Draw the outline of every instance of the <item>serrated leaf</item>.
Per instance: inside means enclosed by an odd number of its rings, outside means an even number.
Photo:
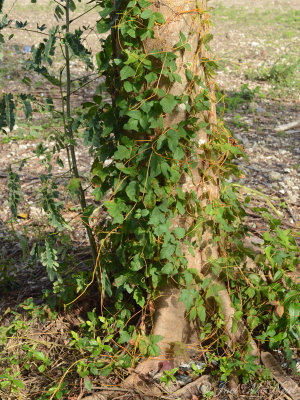
[[[144,298],[142,290],[139,288],[135,288],[135,289],[133,293],[133,297],[136,302],[140,307],[144,307],[145,303],[145,298]]]
[[[160,353],[160,349],[158,345],[154,344],[150,344],[148,347],[148,351],[147,352],[150,357],[155,357],[159,356]]]
[[[147,9],[143,11],[140,16],[141,16],[142,19],[149,19],[152,15],[152,11],[149,9]]]
[[[163,109],[164,113],[169,114],[171,113],[176,106],[177,104],[177,102],[174,96],[170,94],[166,96],[160,101],[160,103]]]
[[[124,80],[130,77],[133,77],[135,74],[135,70],[131,67],[128,65],[126,65],[121,69],[120,74],[121,80]]]
[[[112,200],[110,201],[108,200],[104,202],[104,206],[106,207],[109,214],[113,219],[113,223],[115,224],[119,224],[123,222],[124,218],[122,212],[125,212],[127,209],[125,203],[118,199],[116,200]]]
[[[178,300],[183,302],[185,306],[187,311],[189,311],[192,307],[194,304],[195,291],[194,290],[184,289],[181,292],[181,293]]]
[[[128,197],[131,201],[136,201],[139,191],[139,187],[137,182],[133,181],[126,187],[126,189],[125,190]]]
[[[102,34],[107,32],[111,27],[111,22],[109,21],[107,21],[103,19],[101,19],[101,20],[97,22],[97,30],[99,34]]]
[[[160,253],[160,259],[167,259],[172,256],[175,251],[175,246],[170,244],[166,246],[163,246]]]
[[[173,231],[173,232],[178,239],[182,239],[185,235],[185,233],[186,233],[184,228],[182,227],[176,227]]]
[[[92,384],[91,380],[87,377],[85,377],[84,380],[84,385],[88,392],[91,392],[92,388]]]
[[[130,156],[130,148],[129,150],[126,146],[120,145],[118,145],[117,150],[114,154],[114,158],[117,160],[122,160],[126,159],[127,160]]]
[[[197,308],[197,313],[199,318],[202,323],[204,323],[206,319],[206,310],[204,306],[203,305],[199,305]]]
[[[174,268],[172,264],[171,263],[167,263],[162,269],[161,272],[162,274],[171,275],[174,273]]]

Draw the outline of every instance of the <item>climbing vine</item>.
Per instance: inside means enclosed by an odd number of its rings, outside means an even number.
[[[206,51],[201,56],[199,73],[189,64],[184,65],[188,85],[184,93],[175,96],[171,89],[174,82],[181,83],[177,60],[180,54],[192,50],[187,36],[181,31],[179,41],[170,48],[145,50],[145,40],[154,39],[158,28],[166,23],[161,13],[152,11],[151,2],[143,0],[118,3],[115,9],[109,1],[102,2],[101,21],[98,25],[99,33],[112,32],[103,42],[103,48],[97,55],[98,70],[105,76],[105,89],[111,94],[112,102],[103,104],[98,101],[87,106],[86,118],[88,125],[85,134],[86,141],[93,147],[95,158],[92,168],[95,201],[100,201],[109,216],[96,232],[101,244],[96,267],[101,269],[103,294],[113,298],[115,307],[131,314],[133,309],[126,307],[127,299],[132,297],[144,313],[151,312],[151,301],[168,281],[173,281],[182,289],[179,301],[184,302],[190,320],[199,318],[202,324],[201,338],[205,344],[208,338],[218,344],[214,347],[219,355],[226,351],[224,346],[228,339],[221,310],[217,311],[208,307],[208,299],[214,297],[220,307],[219,285],[208,276],[188,267],[183,244],[192,255],[198,246],[205,246],[205,231],[212,234],[211,244],[219,249],[218,259],[208,255],[205,269],[210,270],[228,289],[235,312],[231,331],[236,332],[240,320],[245,320],[248,330],[260,344],[267,342],[273,347],[283,343],[287,349],[290,342],[299,340],[299,330],[294,324],[299,315],[296,285],[287,274],[297,265],[297,246],[289,230],[283,231],[280,227],[281,222],[267,213],[271,223],[270,232],[265,233],[258,254],[243,245],[244,239],[249,233],[243,221],[246,214],[243,207],[248,205],[250,198],[241,204],[234,187],[226,181],[231,175],[239,176],[240,172],[232,161],[238,157],[246,157],[243,151],[221,121],[211,122],[212,105],[215,101],[211,85],[216,63],[209,55],[208,14],[199,8],[189,11],[203,21],[204,28],[200,36],[200,44]],[[195,169],[200,170],[202,187],[187,192],[182,189],[182,174],[192,176]],[[165,125],[166,116],[174,114],[179,110],[186,110],[185,118],[175,124]],[[174,226],[173,221],[189,215],[190,226]],[[211,196],[210,189],[212,185],[220,187],[220,196]],[[208,139],[202,141],[197,139],[200,131],[205,133]],[[252,270],[247,267],[249,258],[257,264]],[[243,357],[241,349],[235,348],[237,360]],[[152,350],[147,355],[155,355]]]

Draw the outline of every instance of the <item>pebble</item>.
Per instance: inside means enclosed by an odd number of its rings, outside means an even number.
[[[275,182],[280,180],[282,178],[281,174],[275,171],[273,171],[269,173],[269,178],[271,182]]]
[[[30,217],[33,218],[41,218],[44,214],[45,216],[45,212],[44,210],[34,206],[30,207]]]
[[[256,112],[261,113],[265,112],[266,111],[263,107],[259,106],[258,107],[256,110]]]

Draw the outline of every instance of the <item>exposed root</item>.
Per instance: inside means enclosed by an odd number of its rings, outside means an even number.
[[[202,375],[201,377],[194,381],[188,384],[182,388],[172,393],[172,397],[170,398],[176,398],[187,399],[192,398],[193,395],[201,394],[202,393],[203,394],[212,389],[212,381],[210,376],[208,375]]]
[[[269,368],[274,378],[282,387],[289,396],[294,400],[300,400],[300,388],[297,383],[290,378],[281,367],[277,360],[273,357],[271,353],[267,352],[261,352],[261,359],[265,367]]]

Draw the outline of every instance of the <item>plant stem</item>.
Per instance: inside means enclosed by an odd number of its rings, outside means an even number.
[[[71,79],[70,60],[70,56],[69,49],[67,43],[65,45],[66,78],[67,79],[66,86],[66,111],[67,121],[66,125],[68,136],[70,142],[69,146],[71,158],[71,173],[74,178],[80,178],[78,170],[74,144],[74,137],[72,124],[71,111]],[[84,191],[80,182],[79,189],[79,198],[81,209],[83,214],[82,218],[82,222],[84,223],[88,236],[93,259],[94,264],[96,264],[97,258],[97,246],[94,238],[93,233],[89,225],[88,217],[84,216],[84,212],[87,206]],[[69,0],[66,0],[65,13],[66,11],[66,32],[69,32],[70,25],[69,4]],[[99,282],[98,273],[97,275],[98,284]]]

